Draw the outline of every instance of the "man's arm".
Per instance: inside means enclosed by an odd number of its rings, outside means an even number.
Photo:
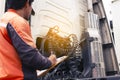
[[[20,57],[22,64],[26,65],[35,69],[39,69],[39,70],[48,68],[54,63],[50,63],[53,61],[52,58],[49,58],[49,59],[41,55],[37,49],[29,45],[24,41],[23,42],[23,38],[22,40],[21,38],[12,26],[12,25],[8,23],[7,28],[8,33],[11,39],[13,45],[18,53],[18,54]]]

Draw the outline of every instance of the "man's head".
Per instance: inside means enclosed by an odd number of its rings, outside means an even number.
[[[7,9],[13,9],[17,11],[21,10],[25,13],[23,13],[23,17],[28,20],[32,10],[32,6],[31,8],[32,2],[35,0],[6,0],[7,2],[6,3],[7,5]]]

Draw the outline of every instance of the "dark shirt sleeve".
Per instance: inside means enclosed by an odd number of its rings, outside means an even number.
[[[44,69],[49,68],[51,66],[51,62],[49,61],[47,57],[45,57],[42,55],[40,53],[36,48],[34,48],[26,43],[27,42],[24,42],[15,30],[9,22],[7,26],[8,27],[6,27],[10,38],[12,42],[12,44],[15,48],[18,53],[19,56],[21,60],[22,64],[32,68],[41,70]],[[12,55],[11,53],[10,55]]]

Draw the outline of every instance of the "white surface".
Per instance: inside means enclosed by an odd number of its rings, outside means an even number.
[[[84,15],[87,10],[87,0],[63,0],[65,1],[61,0],[35,0],[34,4],[33,5],[33,9],[35,10],[36,14],[35,16],[32,16],[32,34],[34,39],[36,39],[36,37],[41,36],[45,36],[50,27],[59,26],[60,30],[69,34],[76,34],[78,38],[78,40],[80,40],[82,33],[84,30]],[[65,36],[69,36],[64,33],[61,33],[61,34],[63,37]],[[83,18],[83,22],[82,20],[81,18]]]
[[[0,0],[0,19],[1,17],[4,13],[5,9],[5,0]]]
[[[120,63],[120,9],[119,11],[120,7],[120,0],[117,1],[113,3],[112,4],[112,9],[113,23],[113,28],[114,26],[113,30],[114,29],[115,40],[115,44],[116,52],[119,65]],[[120,70],[120,65],[119,68]]]

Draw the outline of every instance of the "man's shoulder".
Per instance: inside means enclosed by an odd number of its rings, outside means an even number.
[[[18,15],[15,15],[9,22],[12,24],[18,26],[16,25],[20,26],[24,26],[22,25],[27,26],[29,25],[27,20],[26,20],[22,17]]]
[[[27,22],[23,17],[22,17],[13,12],[6,12],[1,19],[4,23],[5,20],[6,23],[10,22],[8,23],[15,24],[20,24],[18,23],[23,24]]]
[[[26,20],[22,17],[18,15],[16,15],[10,20],[18,23],[23,23],[23,24],[27,22],[27,20]]]

